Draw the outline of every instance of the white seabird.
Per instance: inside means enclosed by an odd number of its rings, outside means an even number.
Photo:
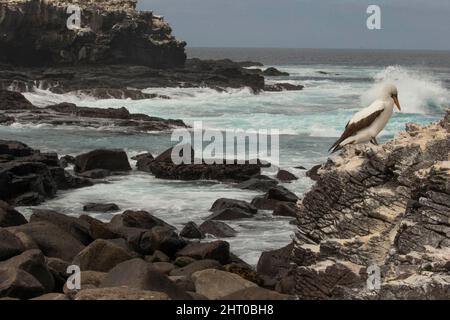
[[[341,149],[345,146],[351,144],[355,144],[371,142],[374,144],[378,145],[376,138],[378,135],[384,128],[393,114],[394,104],[400,112],[401,110],[400,104],[398,98],[398,91],[395,85],[386,85],[381,92],[381,96],[368,107],[356,113],[348,123],[343,134],[333,145],[329,150],[333,153]]]

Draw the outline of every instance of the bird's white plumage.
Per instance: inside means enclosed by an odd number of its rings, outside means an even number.
[[[378,135],[384,128],[393,114],[394,103],[388,100],[377,100],[368,107],[355,114],[351,120],[350,124],[358,122],[376,112],[383,110],[383,112],[374,120],[370,126],[361,130],[356,134],[346,139],[340,143],[341,147],[350,143],[366,143],[377,137]]]
[[[360,143],[366,143],[371,141],[377,137],[379,133],[383,130],[391,117],[393,113],[394,104],[397,103],[400,110],[397,98],[398,93],[396,87],[392,85],[387,85],[380,94],[380,97],[369,106],[358,112],[351,118],[342,137],[335,143],[333,147],[335,151],[344,146],[349,144]]]

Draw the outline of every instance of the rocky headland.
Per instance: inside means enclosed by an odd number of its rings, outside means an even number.
[[[294,243],[282,249],[264,253],[258,265],[258,272],[273,280],[278,291],[291,294],[303,299],[450,299],[450,110],[441,122],[425,126],[407,124],[406,131],[396,135],[394,139],[380,146],[360,145],[347,148],[340,154],[332,157],[315,171],[316,184],[298,205],[296,211],[298,229]]]
[[[115,1],[111,0],[96,1],[58,0],[0,0],[0,88],[22,92],[32,91],[37,88],[49,90],[55,93],[65,93],[84,94],[104,99],[116,98],[146,99],[155,97],[142,92],[143,89],[158,87],[209,87],[221,91],[230,88],[250,88],[256,93],[262,91],[302,90],[303,86],[298,86],[287,83],[265,84],[264,76],[283,76],[287,75],[271,67],[265,70],[247,68],[251,66],[262,66],[258,63],[246,61],[238,63],[227,59],[215,60],[186,59],[185,48],[186,43],[174,37],[170,27],[163,17],[156,15],[152,12],[144,12],[136,10],[136,0]],[[70,15],[66,12],[69,5],[78,5],[82,10],[80,28],[67,28],[67,21]]]

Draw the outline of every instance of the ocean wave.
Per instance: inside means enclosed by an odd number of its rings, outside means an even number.
[[[399,98],[402,108],[402,113],[409,113],[426,114],[439,112],[445,109],[450,104],[450,93],[441,82],[430,74],[423,71],[412,70],[399,66],[389,66],[378,73],[374,77],[375,84],[361,96],[361,101],[362,105],[368,105],[377,98],[384,85],[392,83],[396,85],[399,91]]]

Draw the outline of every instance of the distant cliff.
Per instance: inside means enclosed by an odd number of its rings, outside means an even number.
[[[0,62],[26,66],[74,65],[85,64],[127,64],[142,65],[159,68],[177,67],[185,65],[186,55],[184,50],[185,42],[178,40],[171,34],[172,30],[162,17],[157,16],[150,12],[141,12],[136,10],[136,0],[0,0]],[[71,4],[81,7],[81,26],[70,31],[66,24],[71,14],[67,12],[67,7]]]

